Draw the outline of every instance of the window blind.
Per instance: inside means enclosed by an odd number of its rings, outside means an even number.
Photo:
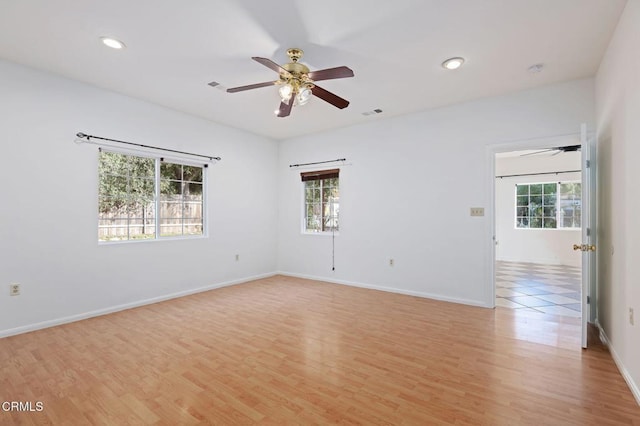
[[[301,179],[303,182],[306,181],[337,178],[339,177],[339,169],[329,169],[331,170],[326,170],[306,172],[301,172]]]

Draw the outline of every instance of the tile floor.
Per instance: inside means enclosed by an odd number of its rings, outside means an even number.
[[[496,265],[496,306],[534,311],[550,314],[567,316],[579,318],[581,314],[580,292],[581,284],[581,272],[580,268],[568,266],[498,261]]]

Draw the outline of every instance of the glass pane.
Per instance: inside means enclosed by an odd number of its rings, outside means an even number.
[[[320,181],[318,180],[314,180],[312,181],[306,181],[305,184],[305,188],[308,189],[319,188],[320,186]]]
[[[554,195],[545,195],[543,198],[543,202],[545,206],[554,206],[556,203],[556,196]]]
[[[324,186],[331,187],[336,187],[338,186],[339,178],[332,178],[330,179],[324,179],[323,182],[324,182]]]
[[[530,205],[533,206],[541,206],[542,204],[542,196],[531,196],[530,199]]]
[[[529,198],[526,194],[525,196],[517,196],[517,206],[528,206],[529,204]]]
[[[160,234],[165,237],[170,236],[177,236],[182,235],[182,219],[161,219],[160,224]]]
[[[203,185],[200,183],[188,183],[186,184],[185,185],[185,191],[184,193],[185,199],[188,199],[195,200],[193,199],[202,200],[202,191]]]
[[[543,212],[544,216],[547,217],[555,217],[555,208],[553,207],[544,207]]]
[[[556,228],[556,219],[554,218],[545,218],[544,221],[544,228]]]
[[[529,222],[529,221],[528,217],[517,217],[516,220],[516,226],[519,228],[528,228]]]
[[[161,195],[166,196],[182,196],[182,182],[178,181],[171,181],[163,180],[160,184],[160,191]]]
[[[517,195],[521,196],[522,195],[528,195],[529,193],[529,186],[527,185],[516,185],[516,191]]]
[[[155,197],[155,185],[153,179],[143,178],[132,178],[129,182],[129,190],[130,196],[137,198],[141,198],[151,200]]]
[[[198,202],[185,202],[183,205],[183,217],[193,219],[197,219],[202,223],[202,203]]]
[[[530,188],[530,194],[542,194],[542,184],[534,184],[529,186]]]
[[[322,192],[322,202],[324,203],[328,202],[331,195],[331,189],[325,187]]]
[[[578,209],[576,209],[574,216],[574,222],[573,227],[581,227],[581,207],[578,207]]]
[[[129,167],[128,160],[128,156],[123,154],[108,152],[100,152],[99,159],[99,174],[112,174],[127,175]]]
[[[155,159],[131,156],[129,158],[129,167],[131,176],[140,177],[154,178],[155,174]]]
[[[183,168],[183,178],[185,181],[198,182],[202,182],[203,171],[203,167],[189,166],[185,165]]]
[[[203,233],[203,227],[202,223],[196,222],[187,222],[189,223],[185,223],[184,228],[183,235],[202,235]]]
[[[546,183],[548,184],[544,184],[544,188],[543,188],[545,196],[547,194],[555,194],[557,190],[557,184],[555,183]]]
[[[537,207],[531,207],[529,210],[529,215],[532,217],[542,217],[543,215],[543,208],[539,206],[535,206]]]
[[[542,218],[540,217],[534,217],[530,219],[530,222],[529,227],[532,228],[542,228]]]
[[[127,203],[128,198],[125,196],[120,197],[99,197],[99,214],[117,214],[120,210],[124,209]]]
[[[171,163],[165,162],[161,162],[160,167],[160,178],[164,180],[165,179],[182,180],[182,165],[178,164]]]
[[[320,189],[307,189],[305,192],[305,202],[310,203],[316,202],[320,202],[320,196],[321,192]]]
[[[161,201],[160,204],[160,209],[159,213],[160,218],[174,218],[172,219],[182,218],[183,214],[183,203],[179,201],[171,201],[167,202]]]
[[[99,191],[100,195],[105,196],[122,196],[127,194],[128,190],[128,178],[125,176],[113,175],[107,174],[100,177],[100,184]]]

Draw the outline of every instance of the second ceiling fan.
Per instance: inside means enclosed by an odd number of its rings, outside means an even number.
[[[285,117],[289,116],[294,105],[303,105],[307,103],[312,95],[317,97],[341,109],[345,108],[349,105],[348,101],[316,85],[315,81],[353,77],[354,73],[350,68],[343,66],[314,71],[310,71],[306,65],[298,62],[304,52],[297,48],[291,48],[286,51],[291,61],[281,66],[267,58],[256,57],[251,58],[256,61],[279,74],[278,80],[236,87],[227,89],[228,94],[275,85],[280,85],[279,92],[282,101],[277,112],[277,117]]]

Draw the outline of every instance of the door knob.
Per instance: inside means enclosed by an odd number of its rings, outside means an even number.
[[[584,251],[582,252],[589,251],[596,251],[596,246],[594,245],[590,245],[584,244],[580,245],[578,244],[574,244],[573,246],[573,250],[576,251]]]

